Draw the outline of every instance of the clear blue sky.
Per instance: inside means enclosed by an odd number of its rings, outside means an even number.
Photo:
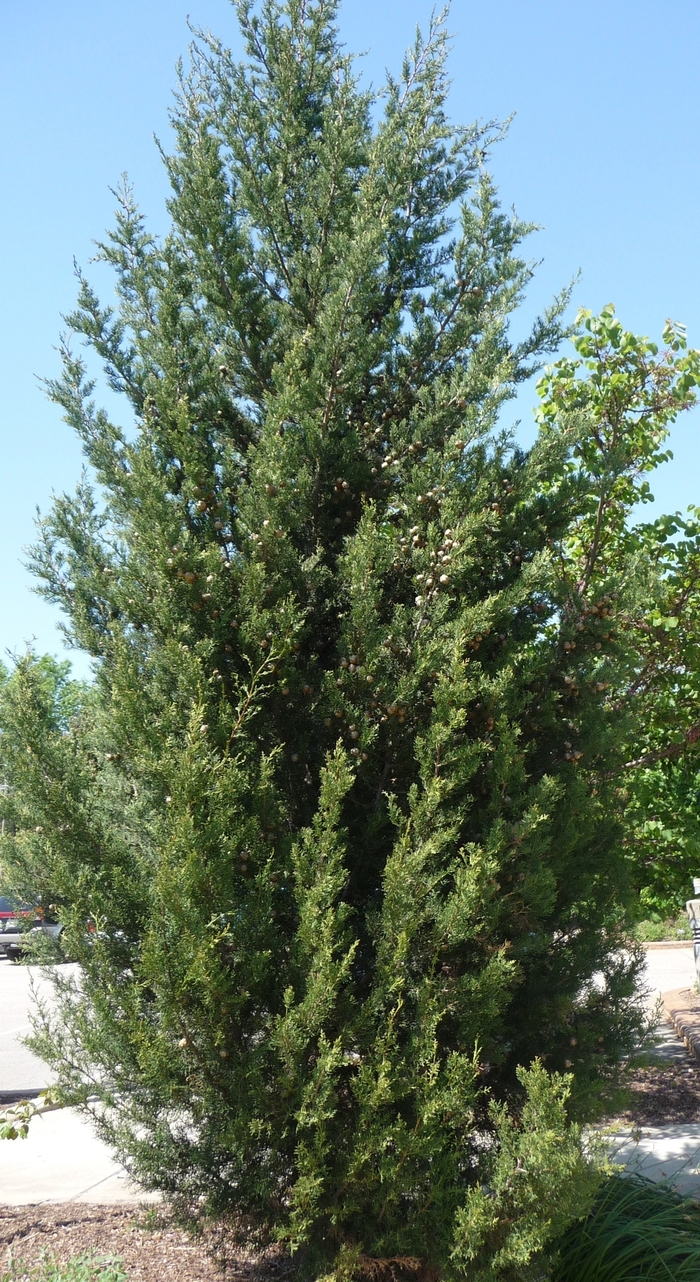
[[[658,338],[665,316],[686,322],[691,342],[700,347],[700,256],[698,252],[700,81],[697,58],[700,11],[697,0],[664,5],[644,0],[530,0],[453,0],[452,111],[456,121],[516,115],[508,138],[495,152],[492,165],[504,202],[543,226],[531,243],[532,256],[544,259],[530,293],[532,311],[580,269],[575,303],[596,309],[612,300],[626,325]],[[81,464],[79,449],[55,408],[46,403],[36,379],[58,370],[54,347],[61,317],[74,302],[73,257],[84,265],[112,215],[111,186],[126,169],[155,230],[164,229],[165,182],[152,135],[168,140],[167,114],[176,60],[188,47],[187,15],[238,48],[234,12],[226,0],[28,0],[3,6],[0,18],[0,442],[0,653],[21,650],[33,637],[39,650],[62,654],[56,612],[33,594],[21,550],[32,539],[34,509],[46,509],[52,490],[73,489]],[[387,65],[396,69],[417,23],[427,24],[431,0],[345,0],[340,26],[349,49],[366,51],[365,74],[376,83]],[[674,457],[654,483],[658,507],[675,509],[700,500],[700,414],[693,413],[674,429]],[[516,411],[529,417],[527,397]]]

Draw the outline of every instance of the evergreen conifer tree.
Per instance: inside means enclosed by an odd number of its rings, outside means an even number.
[[[531,228],[501,210],[483,162],[496,127],[453,128],[446,117],[445,33],[438,21],[380,96],[362,90],[335,33],[333,2],[237,2],[247,58],[241,65],[212,37],[199,35],[173,111],[171,230],[162,243],[150,236],[127,186],[121,191],[116,227],[98,252],[116,271],[118,304],[105,308],[84,278],[63,346],[64,374],[49,390],[82,439],[91,474],[45,518],[33,561],[46,595],[65,609],[70,639],[95,659],[95,692],[65,732],[29,657],[5,687],[3,751],[16,833],[3,856],[16,878],[57,900],[82,980],[56,979],[62,1002],[34,1043],[56,1069],[65,1099],[98,1099],[100,1125],[139,1178],[184,1208],[233,1213],[295,1249],[309,1276],[398,1275],[417,1269],[476,1278],[526,1278],[555,1234],[586,1207],[596,1184],[570,1117],[591,1113],[592,1096],[640,1025],[633,997],[636,960],[620,953],[626,886],[616,771],[630,726],[605,695],[633,661],[609,619],[640,577],[604,560],[602,537],[636,499],[640,433],[598,465],[600,402],[574,403],[581,373],[559,369],[543,387],[542,432],[528,453],[496,429],[503,403],[561,341],[564,295],[518,344],[508,330],[532,270],[518,248]],[[633,384],[653,418],[687,402],[694,376],[682,351]],[[133,418],[127,431],[100,409],[75,337],[86,339]],[[633,361],[612,313],[585,330]],[[623,437],[639,407],[618,406]],[[669,408],[652,398],[665,369]],[[614,502],[595,505],[601,488],[615,482]]]

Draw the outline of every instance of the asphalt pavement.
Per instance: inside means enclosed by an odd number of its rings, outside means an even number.
[[[652,1005],[660,995],[671,990],[692,987],[696,985],[696,975],[693,954],[693,944],[679,946],[673,945],[666,947],[646,947],[646,981],[649,991],[649,1000]]]
[[[50,985],[42,976],[39,968],[14,964],[3,958],[0,962],[0,1103],[13,1093],[34,1093],[50,1084],[51,1077],[47,1066],[22,1044],[21,1039],[31,1031],[29,1014],[32,998],[32,987],[40,995],[45,997],[50,991]]]

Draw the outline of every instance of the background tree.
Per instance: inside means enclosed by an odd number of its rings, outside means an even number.
[[[29,652],[13,671],[9,671],[5,664],[0,664],[0,708],[5,704],[10,705],[13,701],[14,689],[22,684],[22,674],[28,664],[31,668],[33,686],[42,704],[44,716],[44,731],[50,737],[58,732],[66,733],[90,697],[90,687],[87,682],[77,681],[71,677],[71,663],[67,660],[60,661],[48,655],[38,657]],[[1,740],[2,724],[0,718],[0,786],[3,798],[7,798],[11,785],[10,780],[12,773],[8,759],[4,759]],[[6,801],[0,808],[0,831],[5,832],[12,806]],[[0,888],[4,893],[9,889],[7,872],[0,862]]]
[[[611,709],[622,714],[631,711],[629,740],[618,778],[625,814],[625,846],[638,901],[636,915],[676,916],[692,891],[692,880],[700,868],[700,847],[697,805],[700,787],[697,752],[700,735],[700,595],[700,526],[693,508],[686,517],[665,515],[650,523],[636,520],[640,505],[653,499],[648,478],[654,468],[672,456],[664,446],[672,419],[694,401],[698,354],[688,351],[684,327],[667,323],[663,336],[668,348],[659,361],[657,345],[625,331],[609,307],[597,319],[586,315],[584,329],[575,341],[578,356],[559,361],[541,382],[543,424],[563,413],[585,413],[589,425],[589,438],[574,451],[591,477],[591,505],[568,548],[574,584],[616,576],[625,590],[624,604],[616,593],[615,627],[624,633],[630,663],[606,689]],[[606,600],[594,610],[598,618],[610,619],[613,601]],[[625,470],[620,475],[620,459],[626,458]]]
[[[628,335],[614,360],[614,317],[587,370],[556,370],[543,388],[542,432],[529,453],[496,429],[503,404],[561,340],[562,297],[519,345],[507,326],[531,273],[518,248],[529,227],[500,211],[483,159],[497,128],[454,129],[445,116],[445,32],[437,22],[379,96],[361,91],[334,32],[334,4],[268,3],[236,5],[248,56],[241,65],[211,36],[199,37],[173,113],[171,230],[162,244],[150,236],[127,188],[121,194],[116,228],[99,252],[117,271],[117,308],[104,308],[85,279],[63,343],[64,375],[48,388],[80,435],[97,484],[58,499],[42,526],[34,564],[45,594],[65,608],[69,637],[95,659],[95,697],[66,733],[47,724],[47,701],[32,662],[21,664],[4,704],[2,745],[18,833],[7,852],[16,879],[58,898],[82,983],[58,978],[59,1015],[46,1013],[33,1045],[54,1065],[66,1100],[99,1099],[99,1125],[140,1179],[191,1211],[236,1212],[244,1225],[286,1241],[311,1276],[434,1270],[482,1279],[540,1274],[548,1243],[589,1204],[597,1177],[583,1157],[573,1116],[586,1116],[641,1024],[633,997],[637,961],[620,953],[628,892],[620,772],[633,728],[634,707],[615,708],[608,692],[629,683],[636,656],[613,619],[640,597],[643,568],[632,574],[621,531],[649,459],[647,443],[692,396],[696,356],[672,349],[660,356]],[[92,383],[71,336],[85,338],[133,416],[127,431],[94,406]],[[612,438],[598,404],[624,388]],[[629,395],[635,342],[646,375]]]
[[[630,829],[629,851],[634,882],[639,892],[640,916],[676,917],[693,893],[693,878],[700,875],[700,766],[697,750],[700,739],[700,593],[700,528],[694,508],[685,516],[664,517],[639,531],[640,544],[658,568],[659,589],[652,609],[637,621],[643,658],[631,695],[639,706],[640,731],[631,746],[627,763]]]

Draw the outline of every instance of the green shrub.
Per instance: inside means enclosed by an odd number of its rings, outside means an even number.
[[[674,918],[663,918],[657,915],[637,923],[633,930],[634,938],[641,943],[671,941],[692,941],[692,934],[687,916],[685,912]]]
[[[49,966],[62,964],[69,960],[66,956],[62,942],[61,934],[54,936],[37,929],[33,929],[27,932],[22,942],[22,947],[17,960],[23,964]]]
[[[552,1282],[696,1282],[700,1275],[700,1204],[683,1198],[665,1185],[653,1183],[636,1176],[615,1175],[605,1182],[585,1222],[572,1226],[564,1239]]]

